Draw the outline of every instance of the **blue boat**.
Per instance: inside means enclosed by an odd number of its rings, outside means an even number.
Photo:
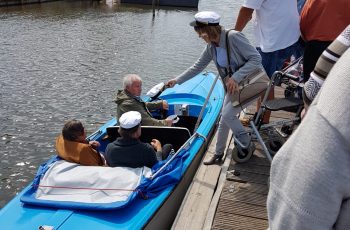
[[[102,203],[92,204],[73,201],[37,200],[38,182],[46,172],[41,169],[51,167],[51,162],[56,162],[57,156],[51,159],[39,168],[37,176],[34,181],[30,184],[0,211],[0,223],[1,229],[56,229],[169,229],[175,218],[182,201],[199,165],[209,143],[215,131],[224,97],[224,90],[222,82],[212,73],[203,73],[180,85],[164,90],[159,97],[168,101],[169,105],[169,114],[177,114],[180,119],[175,127],[142,127],[142,137],[146,138],[150,135],[154,135],[166,142],[174,142],[175,153],[171,154],[166,161],[161,161],[153,167],[151,175],[143,178],[138,186],[127,199],[121,202]],[[94,133],[89,136],[89,140],[97,140],[101,142],[100,150],[102,153],[107,144],[115,138],[117,123],[116,119],[111,119]],[[114,169],[107,167],[99,167],[105,170]],[[80,166],[84,167],[95,167],[93,166]]]
[[[181,7],[185,7],[198,8],[198,4],[199,0],[155,0],[155,4],[161,6]],[[124,3],[135,4],[148,5],[152,5],[153,1],[154,0],[122,0],[119,2]]]

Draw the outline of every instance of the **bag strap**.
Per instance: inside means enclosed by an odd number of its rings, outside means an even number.
[[[230,31],[235,29],[228,29],[230,30],[226,31],[226,49],[227,53],[228,65],[227,71],[229,75],[230,78],[233,74],[233,71],[230,64],[231,64],[230,61],[230,48],[228,36]],[[232,53],[235,55],[235,52]],[[238,60],[237,56],[236,59]],[[237,68],[238,69],[241,67]]]
[[[228,36],[229,32],[233,29],[229,29],[231,30],[226,31],[226,45],[227,57],[228,65],[227,70],[229,77],[231,77],[233,73],[233,71],[230,64],[230,48],[228,38]]]

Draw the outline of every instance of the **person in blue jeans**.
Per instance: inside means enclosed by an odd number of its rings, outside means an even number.
[[[286,60],[287,60],[291,57],[297,58],[302,56],[302,50],[301,46],[299,42],[297,42],[292,45],[284,49],[273,52],[266,53],[262,51],[260,47],[257,47],[257,49],[260,54],[262,58],[262,64],[268,76],[271,77],[274,72],[281,69],[284,65]]]
[[[282,68],[285,61],[293,55],[297,58],[302,55],[302,48],[299,41],[300,36],[299,15],[297,5],[297,1],[293,0],[287,0],[283,1],[277,0],[245,0],[240,10],[235,26],[235,30],[242,31],[251,19],[254,11],[256,12],[255,24],[255,33],[258,46],[258,50],[262,58],[262,65],[270,78],[274,72]],[[266,113],[263,120],[264,123],[268,123],[270,115]],[[274,90],[271,90],[268,99],[270,100],[274,98]]]
[[[297,0],[297,3],[298,13],[301,14],[301,12],[305,3],[306,0]]]

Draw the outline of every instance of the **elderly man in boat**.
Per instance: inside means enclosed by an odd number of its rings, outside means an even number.
[[[104,165],[104,160],[97,150],[100,145],[98,141],[94,141],[86,142],[86,133],[85,129],[83,125],[80,121],[76,120],[68,120],[65,124],[62,130],[62,134],[56,139],[56,149],[59,157],[69,162],[76,163],[86,166],[100,166]]]
[[[141,131],[141,114],[136,111],[130,111],[121,115],[119,122],[119,129],[118,131],[121,137],[118,138],[113,142],[107,145],[105,153],[106,159],[109,166],[114,167],[130,167],[134,168],[141,167],[145,166],[150,168],[159,161],[166,159],[170,152],[172,148],[173,148],[171,144],[165,144],[162,148],[161,142],[156,139],[152,139],[151,143],[145,143],[140,141]]]
[[[166,100],[161,100],[154,102],[144,102],[140,97],[142,90],[142,78],[135,74],[127,74],[123,80],[123,90],[118,90],[115,100],[115,102],[118,106],[117,107],[117,119],[119,119],[123,113],[131,111],[137,111],[141,114],[142,120],[142,125],[149,126],[172,126],[172,119],[167,118],[167,119],[160,120],[153,118],[150,111],[161,110],[168,110],[168,104]]]

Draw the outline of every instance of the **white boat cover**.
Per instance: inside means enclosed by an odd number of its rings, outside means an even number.
[[[60,201],[67,201],[87,203],[108,203],[127,200],[130,195],[137,187],[140,183],[143,175],[147,177],[151,174],[151,170],[147,167],[137,168],[117,167],[87,166],[83,166],[73,163],[61,160],[54,163],[41,179],[36,195],[36,199]]]

